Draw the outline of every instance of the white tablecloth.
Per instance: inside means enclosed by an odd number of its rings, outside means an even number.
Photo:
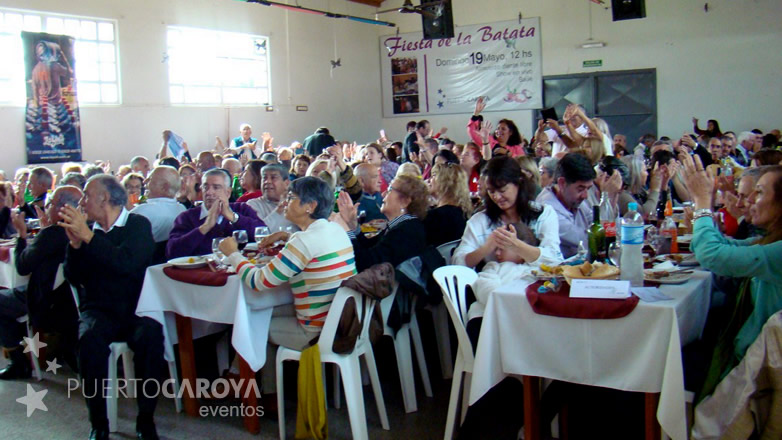
[[[163,325],[167,360],[174,360],[173,344],[177,342],[176,328],[173,324],[173,313],[193,318],[193,337],[210,333],[208,323],[233,324],[232,344],[236,350],[254,371],[258,371],[265,363],[269,326],[273,307],[294,302],[292,293],[287,285],[271,290],[260,292],[254,291],[241,282],[238,276],[228,277],[226,285],[218,287],[202,286],[179,282],[171,279],[163,273],[164,264],[148,267],[137,308],[136,315],[154,319]]]
[[[29,276],[22,276],[17,273],[15,266],[15,259],[14,248],[9,249],[10,258],[8,263],[0,261],[0,286],[6,287],[10,289],[28,284]]]
[[[711,272],[696,271],[688,282],[680,285],[663,285],[660,290],[674,300],[651,303],[640,302],[629,315],[618,319],[596,320],[561,318],[537,314],[531,308],[524,292],[528,282],[518,281],[502,287],[491,295],[487,303],[477,348],[470,392],[470,405],[508,375],[536,376],[576,383],[636,392],[661,393],[656,416],[663,430],[675,440],[687,439],[681,346],[699,338],[704,326],[710,302]]]

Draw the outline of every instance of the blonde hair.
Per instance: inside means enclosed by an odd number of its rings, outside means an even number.
[[[521,156],[516,158],[522,170],[522,174],[523,173],[527,172],[532,175],[530,176],[534,183],[539,186],[540,184],[540,174],[539,169],[535,161],[532,157],[528,156]]]
[[[410,201],[406,209],[406,211],[422,220],[426,217],[428,206],[428,197],[429,193],[427,187],[421,179],[408,175],[397,175],[392,182],[390,186],[392,186],[394,191],[398,191],[401,195]]]
[[[436,164],[433,168],[431,173],[433,183],[436,185],[439,199],[450,203],[461,208],[468,217],[472,210],[472,203],[469,195],[468,176],[458,164]]]
[[[410,162],[406,162],[399,166],[397,171],[396,176],[411,176],[421,178],[422,174],[420,168],[414,163]]]

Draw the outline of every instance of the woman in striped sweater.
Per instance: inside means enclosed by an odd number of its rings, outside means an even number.
[[[282,251],[270,262],[261,268],[256,267],[241,255],[233,238],[229,237],[221,241],[220,248],[245,283],[255,290],[261,291],[289,283],[294,296],[294,304],[276,307],[273,313],[269,331],[269,343],[267,347],[267,361],[262,372],[263,394],[275,393],[276,376],[275,365],[276,349],[279,345],[299,350],[309,347],[311,341],[319,336],[334,296],[342,281],[356,274],[353,246],[345,231],[339,226],[327,220],[334,205],[334,193],[324,181],[314,177],[302,177],[290,183],[284,217],[298,226],[302,230],[291,235],[285,232],[278,232],[266,238],[259,246],[270,245],[280,239],[288,241]]]

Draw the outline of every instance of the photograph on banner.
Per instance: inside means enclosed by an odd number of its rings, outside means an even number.
[[[74,161],[81,161],[80,118],[76,91],[74,45],[74,38],[67,36],[42,33],[22,32],[22,37],[24,49],[27,97],[25,121],[27,160],[28,164]]]
[[[508,111],[538,109],[542,107],[542,71],[540,18],[524,19],[457,27],[453,38],[425,40],[420,32],[380,36],[381,69],[384,116],[472,113],[477,97],[484,96],[487,102],[486,111]]]

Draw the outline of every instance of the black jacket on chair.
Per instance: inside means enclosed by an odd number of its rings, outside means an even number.
[[[376,264],[388,262],[395,267],[407,259],[421,254],[427,244],[424,223],[416,217],[406,215],[406,219],[396,219],[389,223],[389,227],[372,238],[367,238],[362,233],[352,240],[355,255],[356,269],[360,272]]]

